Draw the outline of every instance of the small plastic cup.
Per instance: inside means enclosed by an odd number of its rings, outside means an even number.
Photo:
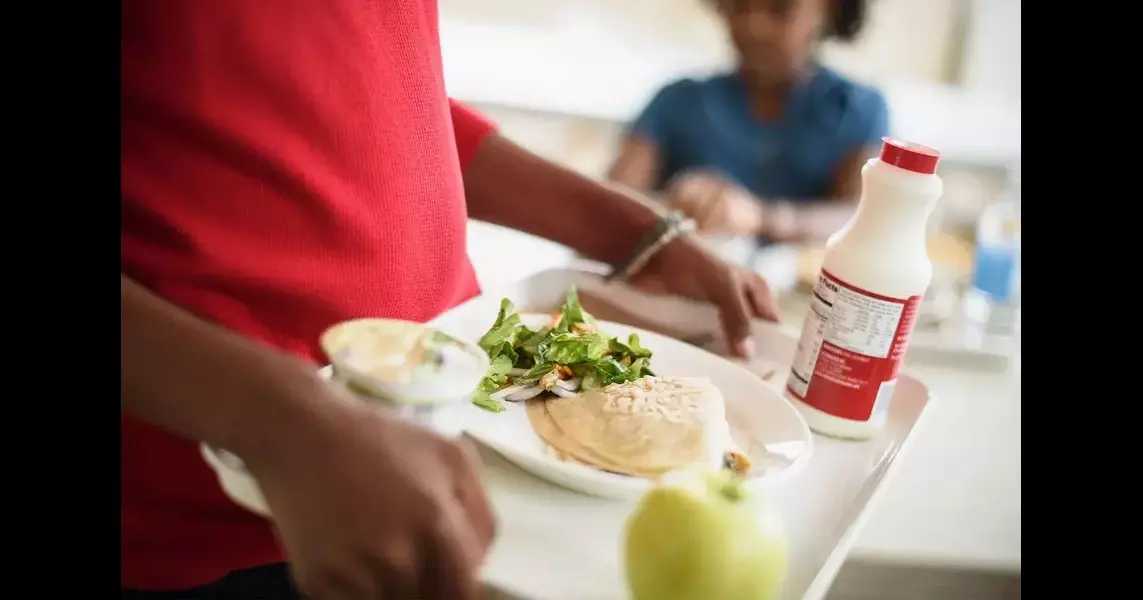
[[[359,399],[383,411],[394,414],[448,437],[459,437],[463,431],[465,408],[489,366],[489,358],[481,348],[417,323],[387,319],[359,319],[341,323],[326,330],[321,336],[320,345],[331,361],[330,385],[343,385]],[[202,444],[202,454],[214,469],[226,494],[239,505],[257,514],[270,517],[269,509],[258,485],[239,458],[222,449],[216,449]]]
[[[489,357],[480,347],[418,323],[391,319],[370,318],[343,322],[325,330],[319,343],[332,364],[331,383],[343,385],[361,400],[447,436],[454,437],[462,434],[464,409],[489,367]]]

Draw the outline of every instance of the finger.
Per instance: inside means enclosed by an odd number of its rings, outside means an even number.
[[[312,575],[302,575],[296,572],[292,572],[298,596],[307,600],[353,600],[361,598],[377,598],[380,591],[372,582],[364,564],[359,562],[345,561],[339,566],[326,566],[315,569]],[[362,573],[358,575],[351,573],[351,565],[358,567]]]
[[[389,538],[388,542],[379,542],[377,546],[366,549],[357,555],[369,585],[368,593],[363,592],[359,586],[354,594],[337,596],[337,600],[363,598],[383,600],[416,599],[420,597],[418,582],[421,577],[420,571],[426,568],[419,541],[410,535]],[[325,597],[314,595],[311,600],[325,600]],[[343,585],[336,589],[340,591],[348,589]]]
[[[375,597],[381,600],[419,600],[423,595],[419,586],[422,576],[416,569],[430,569],[431,562],[423,558],[415,564],[410,560],[408,566],[400,566],[387,560],[375,567],[374,578],[377,592]],[[415,552],[419,555],[424,553],[420,550],[410,548],[409,552]],[[428,575],[426,579],[432,576]]]
[[[691,202],[694,198],[697,190],[701,189],[701,182],[693,176],[687,175],[682,175],[671,179],[666,188],[667,196],[672,207],[685,212],[689,210]]]
[[[475,531],[468,525],[463,509],[458,502],[446,499],[440,519],[430,535],[429,543],[425,548],[424,564],[426,568],[421,575],[419,600],[479,600],[480,586],[476,575],[484,551]]]
[[[693,218],[700,213],[704,212],[718,186],[713,184],[709,179],[697,174],[690,173],[674,178],[668,188],[669,203],[673,209],[679,210]]]
[[[779,322],[780,316],[776,298],[765,279],[753,273],[745,285],[745,291],[754,315],[761,319],[772,322]]]
[[[476,560],[481,562],[496,535],[496,518],[479,477],[478,462],[475,452],[472,448],[457,444],[451,460],[453,471],[453,493],[473,530],[479,543],[479,555]]]
[[[753,343],[751,337],[751,311],[748,307],[746,295],[737,275],[733,273],[725,283],[715,299],[719,313],[720,321],[728,343],[733,353],[740,358],[751,358],[753,351]]]
[[[711,227],[718,212],[723,206],[722,195],[719,189],[715,186],[710,186],[703,191],[702,201],[698,204],[692,217],[694,220],[699,230],[706,231]]]
[[[707,226],[709,230],[716,233],[723,234],[733,230],[734,216],[733,209],[732,197],[724,187],[718,193],[714,202],[715,205],[707,219]]]
[[[682,195],[675,197],[669,204],[669,209],[681,212],[689,217],[694,218],[699,215],[704,211],[705,201],[705,195],[688,194],[684,196]]]

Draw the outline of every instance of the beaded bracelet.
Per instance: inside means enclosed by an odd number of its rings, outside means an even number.
[[[681,212],[673,211],[663,216],[641,239],[629,255],[614,266],[610,274],[606,277],[606,281],[625,281],[642,269],[651,258],[664,246],[679,236],[695,230],[695,223]]]

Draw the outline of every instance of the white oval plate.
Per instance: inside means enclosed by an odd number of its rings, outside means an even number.
[[[648,331],[611,322],[599,321],[598,325],[604,332],[625,339],[631,332],[639,335],[641,345],[652,350],[651,368],[658,376],[679,377],[707,377],[721,391],[726,403],[726,411],[733,439],[752,459],[754,467],[750,475],[750,485],[792,475],[808,461],[812,450],[812,439],[806,423],[797,410],[784,399],[779,392],[747,369],[719,356],[683,342]],[[652,485],[649,479],[615,474],[556,459],[549,454],[544,443],[532,429],[523,404],[506,402],[507,411],[492,413],[471,405],[466,406],[465,430],[471,437],[495,450],[517,465],[541,478],[576,491],[606,498],[623,499],[641,496]],[[447,328],[448,332],[461,339],[475,341],[484,334],[488,324],[484,322],[470,322]],[[534,328],[547,322],[549,315],[521,314],[521,321]]]

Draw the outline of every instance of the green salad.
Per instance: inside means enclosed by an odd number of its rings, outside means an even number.
[[[641,346],[638,336],[632,333],[625,342],[598,329],[593,317],[581,308],[575,287],[571,286],[567,292],[566,301],[557,313],[553,314],[547,326],[534,331],[523,324],[510,299],[503,299],[494,324],[477,344],[489,354],[491,366],[473,398],[474,404],[492,412],[505,411],[504,401],[522,401],[547,393],[564,397],[575,395],[578,391],[596,388],[609,384],[632,381],[653,374],[648,365],[653,352]]]

